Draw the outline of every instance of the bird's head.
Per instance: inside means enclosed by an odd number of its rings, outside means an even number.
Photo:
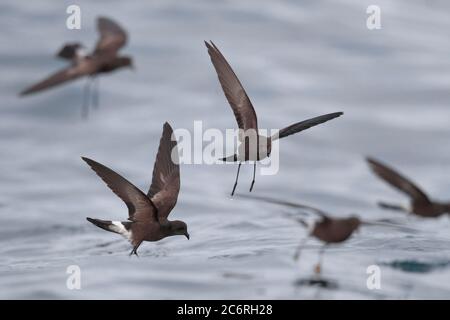
[[[189,234],[187,230],[187,226],[185,222],[177,220],[170,222],[171,235],[183,235],[189,240],[190,238]]]

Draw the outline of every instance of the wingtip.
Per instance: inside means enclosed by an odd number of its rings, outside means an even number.
[[[81,159],[87,163],[88,165],[92,167],[93,163],[95,163],[95,161],[89,158],[82,156],[81,155]]]
[[[343,112],[334,112],[332,113],[324,114],[323,117],[325,117],[329,120],[337,118],[343,115],[345,113]]]
[[[207,47],[208,51],[211,50],[213,50],[214,49],[211,43],[213,42],[209,43],[208,41],[204,40],[205,46]]]
[[[21,97],[25,96],[31,93],[31,91],[27,89],[24,90],[18,93],[18,96]]]
[[[206,46],[209,49],[207,50],[211,50],[218,51],[218,48],[217,47],[212,40],[209,40],[209,42],[205,40],[204,41],[204,42]]]
[[[328,115],[335,117],[336,118],[341,116],[344,115],[344,112],[343,112],[339,111],[341,112],[335,112]]]
[[[169,130],[173,131],[173,130],[169,122],[166,121],[163,126],[163,130],[169,129]]]

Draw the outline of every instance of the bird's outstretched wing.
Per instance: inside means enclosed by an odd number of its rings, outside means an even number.
[[[257,200],[264,201],[270,203],[276,204],[293,208],[297,209],[301,209],[309,211],[323,218],[325,218],[329,216],[330,215],[326,212],[322,210],[310,206],[292,202],[278,199],[264,196],[246,195],[237,195],[237,197]]]
[[[161,221],[167,218],[169,214],[176,204],[180,188],[180,172],[177,145],[171,126],[166,122],[164,125],[159,147],[154,166],[151,185],[147,195],[153,202],[158,209],[158,216]]]
[[[299,122],[282,129],[278,132],[278,136],[276,135],[272,137],[272,140],[275,140],[276,138],[280,139],[285,137],[299,132],[328,121],[343,115],[343,112],[336,112],[334,113],[326,114]]]
[[[418,187],[412,182],[408,179],[401,175],[397,172],[387,166],[376,160],[369,157],[366,159],[372,170],[376,175],[392,186],[406,194],[411,198],[413,202],[418,203],[431,204],[431,202],[426,194]]]
[[[205,44],[208,50],[211,60],[216,71],[221,85],[225,95],[232,109],[238,124],[239,128],[245,131],[249,129],[257,130],[257,116],[250,100],[238,78],[231,67],[228,63],[225,58],[213,42],[209,43],[205,41]]]
[[[91,70],[90,65],[88,64],[81,65],[74,65],[59,71],[51,75],[45,79],[23,90],[20,94],[22,96],[34,93],[54,87],[88,74]],[[92,65],[92,70],[93,72],[94,65]]]
[[[117,196],[123,200],[127,206],[129,211],[129,220],[136,222],[158,222],[157,215],[157,210],[151,200],[146,195],[130,182],[114,171],[103,165],[95,161],[85,157],[81,157],[97,174]]]
[[[97,21],[97,26],[100,36],[95,49],[94,54],[101,54],[108,53],[114,55],[126,44],[127,40],[127,34],[125,30],[115,22],[108,18],[104,17],[99,17]]]

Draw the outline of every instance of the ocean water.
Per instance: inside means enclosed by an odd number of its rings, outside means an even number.
[[[442,0],[380,0],[382,29],[370,31],[366,26],[366,9],[373,1],[203,1],[77,1],[82,11],[82,30],[68,30],[65,26],[67,1],[22,2],[7,0],[0,3],[0,99],[0,299],[201,299],[450,299],[450,217],[425,220],[379,209],[374,203],[381,199],[407,203],[407,199],[374,177],[363,160],[368,154],[392,165],[423,187],[434,199],[450,199],[450,24],[450,2]],[[203,128],[231,129],[237,125],[220,87],[203,41],[211,39],[216,43],[239,76],[256,109],[260,128],[277,128],[324,113],[343,111],[345,116],[286,139],[280,144],[280,167],[277,175],[257,176],[253,193],[312,205],[342,217],[354,212],[365,219],[396,219],[411,231],[365,226],[343,245],[332,246],[325,251],[322,274],[326,287],[312,284],[321,243],[311,239],[297,263],[291,257],[307,231],[284,216],[295,211],[275,205],[229,197],[237,168],[233,165],[181,165],[181,193],[171,218],[185,220],[192,238],[174,237],[155,243],[145,243],[139,248],[140,257],[129,257],[130,245],[119,236],[99,229],[84,220],[86,216],[125,221],[127,209],[79,157],[85,155],[109,166],[146,191],[149,185],[163,123],[168,120],[174,128],[193,130],[195,120],[203,120]],[[96,42],[95,18],[101,14],[119,21],[128,31],[131,39],[122,52],[134,56],[136,71],[124,70],[100,79],[100,108],[93,111],[87,121],[80,118],[83,80],[21,99],[17,95],[20,90],[66,64],[53,56],[64,42],[81,41],[90,49]],[[67,268],[73,264],[81,269],[81,290],[67,288]],[[243,165],[237,194],[248,194],[253,166]],[[381,289],[367,289],[368,266],[380,266]]]

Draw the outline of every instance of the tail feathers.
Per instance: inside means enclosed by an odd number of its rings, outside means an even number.
[[[105,220],[95,219],[87,217],[86,219],[90,222],[98,227],[108,231],[120,234],[126,238],[129,239],[131,238],[131,228],[132,222],[109,221]]]
[[[332,113],[316,117],[296,123],[280,130],[278,133],[278,138],[275,134],[272,138],[273,140],[280,139],[299,132],[328,121],[343,115],[343,112],[334,112],[336,113]]]
[[[224,162],[234,162],[238,161],[237,156],[235,153],[234,155],[233,155],[219,159],[220,160]]]
[[[407,212],[408,210],[404,207],[400,205],[392,204],[380,201],[378,202],[378,206],[384,209],[388,209],[391,210]]]

